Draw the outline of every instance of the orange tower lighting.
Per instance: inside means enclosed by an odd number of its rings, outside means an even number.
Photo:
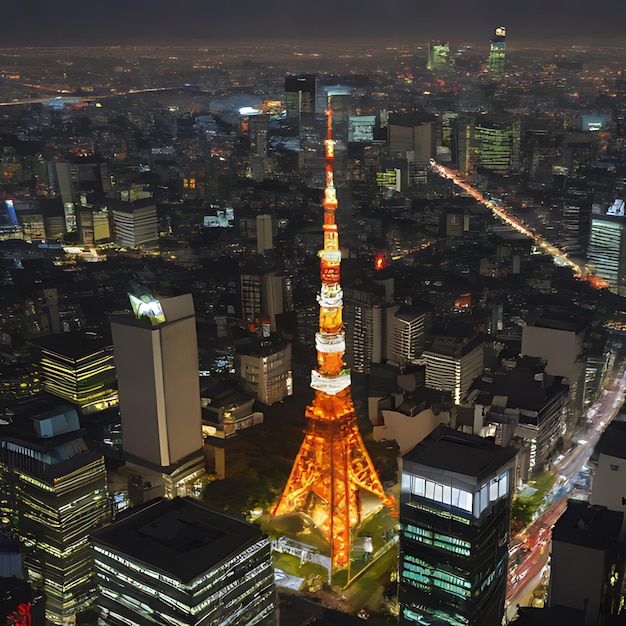
[[[356,414],[351,395],[351,376],[343,360],[345,349],[345,336],[342,319],[343,293],[340,284],[341,254],[335,217],[337,206],[333,164],[335,143],[332,136],[332,109],[326,111],[327,118],[326,161],[326,184],[324,193],[323,248],[319,253],[320,259],[321,289],[318,298],[320,307],[319,330],[316,334],[316,345],[318,369],[312,371],[311,386],[315,391],[314,399],[306,409],[305,415],[308,419],[308,429],[279,502],[272,515],[300,512],[309,515],[327,539],[330,546],[333,570],[347,566],[350,558],[351,531],[361,523],[361,491],[365,490],[377,497],[385,506],[393,507],[393,500],[385,494],[380,480],[358,430]]]

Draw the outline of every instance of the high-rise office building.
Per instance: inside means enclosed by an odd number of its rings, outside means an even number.
[[[374,130],[376,123],[376,116],[372,115],[350,115],[348,118],[348,142],[369,142],[373,141],[374,134]]]
[[[265,252],[273,250],[273,229],[272,216],[270,215],[265,214],[256,216],[257,254],[264,254]]]
[[[476,148],[478,152],[478,164],[483,168],[497,173],[506,174],[511,170],[513,139],[513,125],[511,121],[482,120],[474,125],[474,139]]]
[[[63,204],[72,204],[76,202],[77,198],[75,187],[78,177],[76,169],[72,167],[72,164],[66,161],[49,161],[47,164],[47,174],[50,186],[53,193],[61,198]]]
[[[391,317],[391,326],[389,342],[387,353],[388,358],[402,365],[414,362],[421,355],[424,345],[424,340],[427,317],[427,313],[423,311],[417,311],[408,307],[402,306]]]
[[[455,337],[437,336],[423,352],[426,362],[426,375],[425,382],[427,387],[442,391],[449,391],[455,404],[460,404],[474,379],[481,374],[484,366],[484,347],[482,337],[476,337],[468,342]]]
[[[286,77],[284,86],[285,90],[286,112],[287,120],[299,123],[301,118],[302,114],[311,114],[315,112],[315,108],[317,88],[317,76],[310,74],[303,74]]]
[[[244,389],[254,394],[259,401],[265,404],[270,405],[283,400],[293,394],[292,355],[291,344],[282,338],[266,336],[262,337],[255,337],[250,340],[238,343],[236,347],[235,366],[236,371],[243,383]]]
[[[92,562],[89,533],[109,523],[111,518],[111,509],[108,496],[106,468],[102,454],[90,451],[83,438],[76,410],[68,405],[55,405],[37,400],[19,407],[11,425],[3,426],[0,435],[1,484],[3,500],[11,502],[14,530],[27,541],[24,560],[27,577],[44,590],[46,618],[54,624],[66,624],[93,597]]]
[[[625,201],[617,198],[608,208],[600,205],[594,205],[591,217],[591,225],[589,243],[587,251],[588,262],[595,268],[597,276],[607,282],[609,290],[620,295],[626,295],[626,228]]]
[[[478,164],[479,158],[475,133],[475,122],[474,118],[466,116],[459,116],[455,122],[455,131],[453,135],[454,141],[454,157],[458,171],[466,174],[474,171]]]
[[[78,205],[77,209],[78,215],[78,228],[80,240],[84,245],[93,246],[104,241],[110,241],[112,237],[111,216],[107,206],[103,205],[90,205]]]
[[[158,227],[156,205],[154,198],[143,198],[132,202],[118,201],[111,201],[109,208],[112,208],[116,243],[124,247],[137,247],[143,245],[156,243],[158,236]]]
[[[460,433],[440,425],[434,432],[401,459],[400,546],[399,589],[400,625],[431,624],[459,626],[500,626],[503,615],[507,576],[511,494],[513,490],[515,450],[501,447],[481,437]]]
[[[504,26],[496,28],[494,37],[490,41],[490,52],[488,62],[488,70],[490,75],[493,79],[498,80],[504,76],[505,68],[506,46],[506,30]]]
[[[392,157],[400,155],[419,165],[429,164],[430,159],[436,157],[436,123],[432,117],[408,114],[390,114],[387,127],[389,152]]]
[[[569,500],[566,510],[555,523],[552,532],[552,543],[549,592],[549,606],[565,606],[585,611],[585,625],[616,623],[618,613],[622,612],[622,588],[624,565],[624,548],[619,539],[624,513],[584,502]]]
[[[451,63],[449,44],[447,41],[430,41],[428,45],[428,52],[427,69],[434,72],[444,70],[450,67]]]
[[[66,333],[49,335],[31,340],[41,351],[40,362],[46,391],[70,402],[79,408],[83,414],[95,412],[118,404],[118,395],[112,344],[110,340],[91,332],[78,331]]]
[[[129,294],[136,314],[115,314],[110,317],[118,382],[122,428],[123,451],[126,460],[140,467],[146,467],[163,475],[166,495],[171,496],[184,491],[184,483],[203,472],[203,449],[196,326],[192,296],[188,294],[156,300],[146,293],[141,296]]]
[[[254,333],[260,329],[261,320],[268,320],[272,332],[276,330],[276,316],[288,311],[293,310],[292,283],[291,277],[274,272],[265,272],[253,269],[244,271],[240,277],[242,319]]]
[[[540,357],[546,361],[545,375],[563,376],[569,382],[569,398],[570,414],[575,418],[580,417],[584,405],[585,389],[585,362],[580,356],[586,353],[584,344],[589,334],[589,327],[584,320],[571,320],[569,310],[564,317],[551,314],[549,308],[545,307],[543,315],[522,329],[522,339],[521,354]]]
[[[128,515],[109,527],[93,534],[95,569],[99,589],[98,604],[104,624],[124,626],[142,626],[146,624],[166,624],[192,626],[215,624],[274,626],[277,622],[277,605],[270,542],[256,527],[236,518],[210,509],[190,498],[177,498],[173,500],[157,500],[130,511]]]
[[[392,278],[382,281],[372,281],[366,284],[361,281],[354,283],[345,290],[344,311],[346,323],[346,363],[350,368],[359,373],[369,373],[372,363],[381,363],[385,354],[386,317],[391,313],[394,286]]]

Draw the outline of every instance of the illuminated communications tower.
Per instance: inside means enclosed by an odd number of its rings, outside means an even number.
[[[324,211],[323,232],[324,246],[320,253],[321,290],[318,299],[320,306],[319,331],[316,335],[318,369],[312,371],[311,386],[315,391],[315,397],[304,413],[309,420],[308,429],[284,491],[273,513],[279,515],[295,512],[301,512],[310,516],[329,542],[333,570],[347,566],[349,561],[351,532],[361,521],[361,490],[368,491],[390,507],[394,502],[385,495],[381,482],[365,447],[356,423],[356,414],[350,391],[351,380],[349,370],[344,367],[345,337],[342,318],[343,294],[340,284],[340,269],[341,257],[335,215],[337,204],[333,167],[335,142],[332,137],[332,110],[326,110],[328,130],[326,142],[326,184],[323,203]]]

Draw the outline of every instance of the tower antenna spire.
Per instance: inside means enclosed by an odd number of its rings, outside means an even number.
[[[333,138],[332,111],[330,100],[326,111],[327,123],[327,135],[325,140],[326,174],[323,202],[323,249],[319,251],[321,288],[317,298],[320,307],[319,328],[315,338],[318,368],[311,372],[311,386],[315,391],[314,399],[305,412],[308,428],[282,495],[273,512],[274,515],[298,512],[308,515],[322,532],[329,544],[333,571],[347,566],[350,558],[351,533],[362,521],[361,492],[365,490],[377,497],[385,506],[393,507],[393,500],[386,495],[358,429],[356,414],[351,394],[351,376],[343,360],[345,349],[345,336],[342,317],[343,305],[343,293],[340,283],[341,254],[335,216],[338,205],[334,183],[335,142]]]

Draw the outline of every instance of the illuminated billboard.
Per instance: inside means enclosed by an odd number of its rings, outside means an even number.
[[[605,129],[611,121],[611,114],[586,114],[582,116],[582,130],[588,132],[596,132]]]
[[[232,227],[234,218],[234,210],[231,206],[224,209],[220,209],[216,210],[216,215],[208,215],[203,217],[203,226],[206,228],[225,228]]]
[[[607,215],[624,216],[625,214],[625,204],[624,200],[619,199],[615,199],[613,203],[607,210]]]
[[[159,301],[149,294],[137,295],[129,292],[128,295],[132,308],[136,318],[139,319],[146,316],[154,327],[155,326],[166,321],[166,319],[161,305]]]

